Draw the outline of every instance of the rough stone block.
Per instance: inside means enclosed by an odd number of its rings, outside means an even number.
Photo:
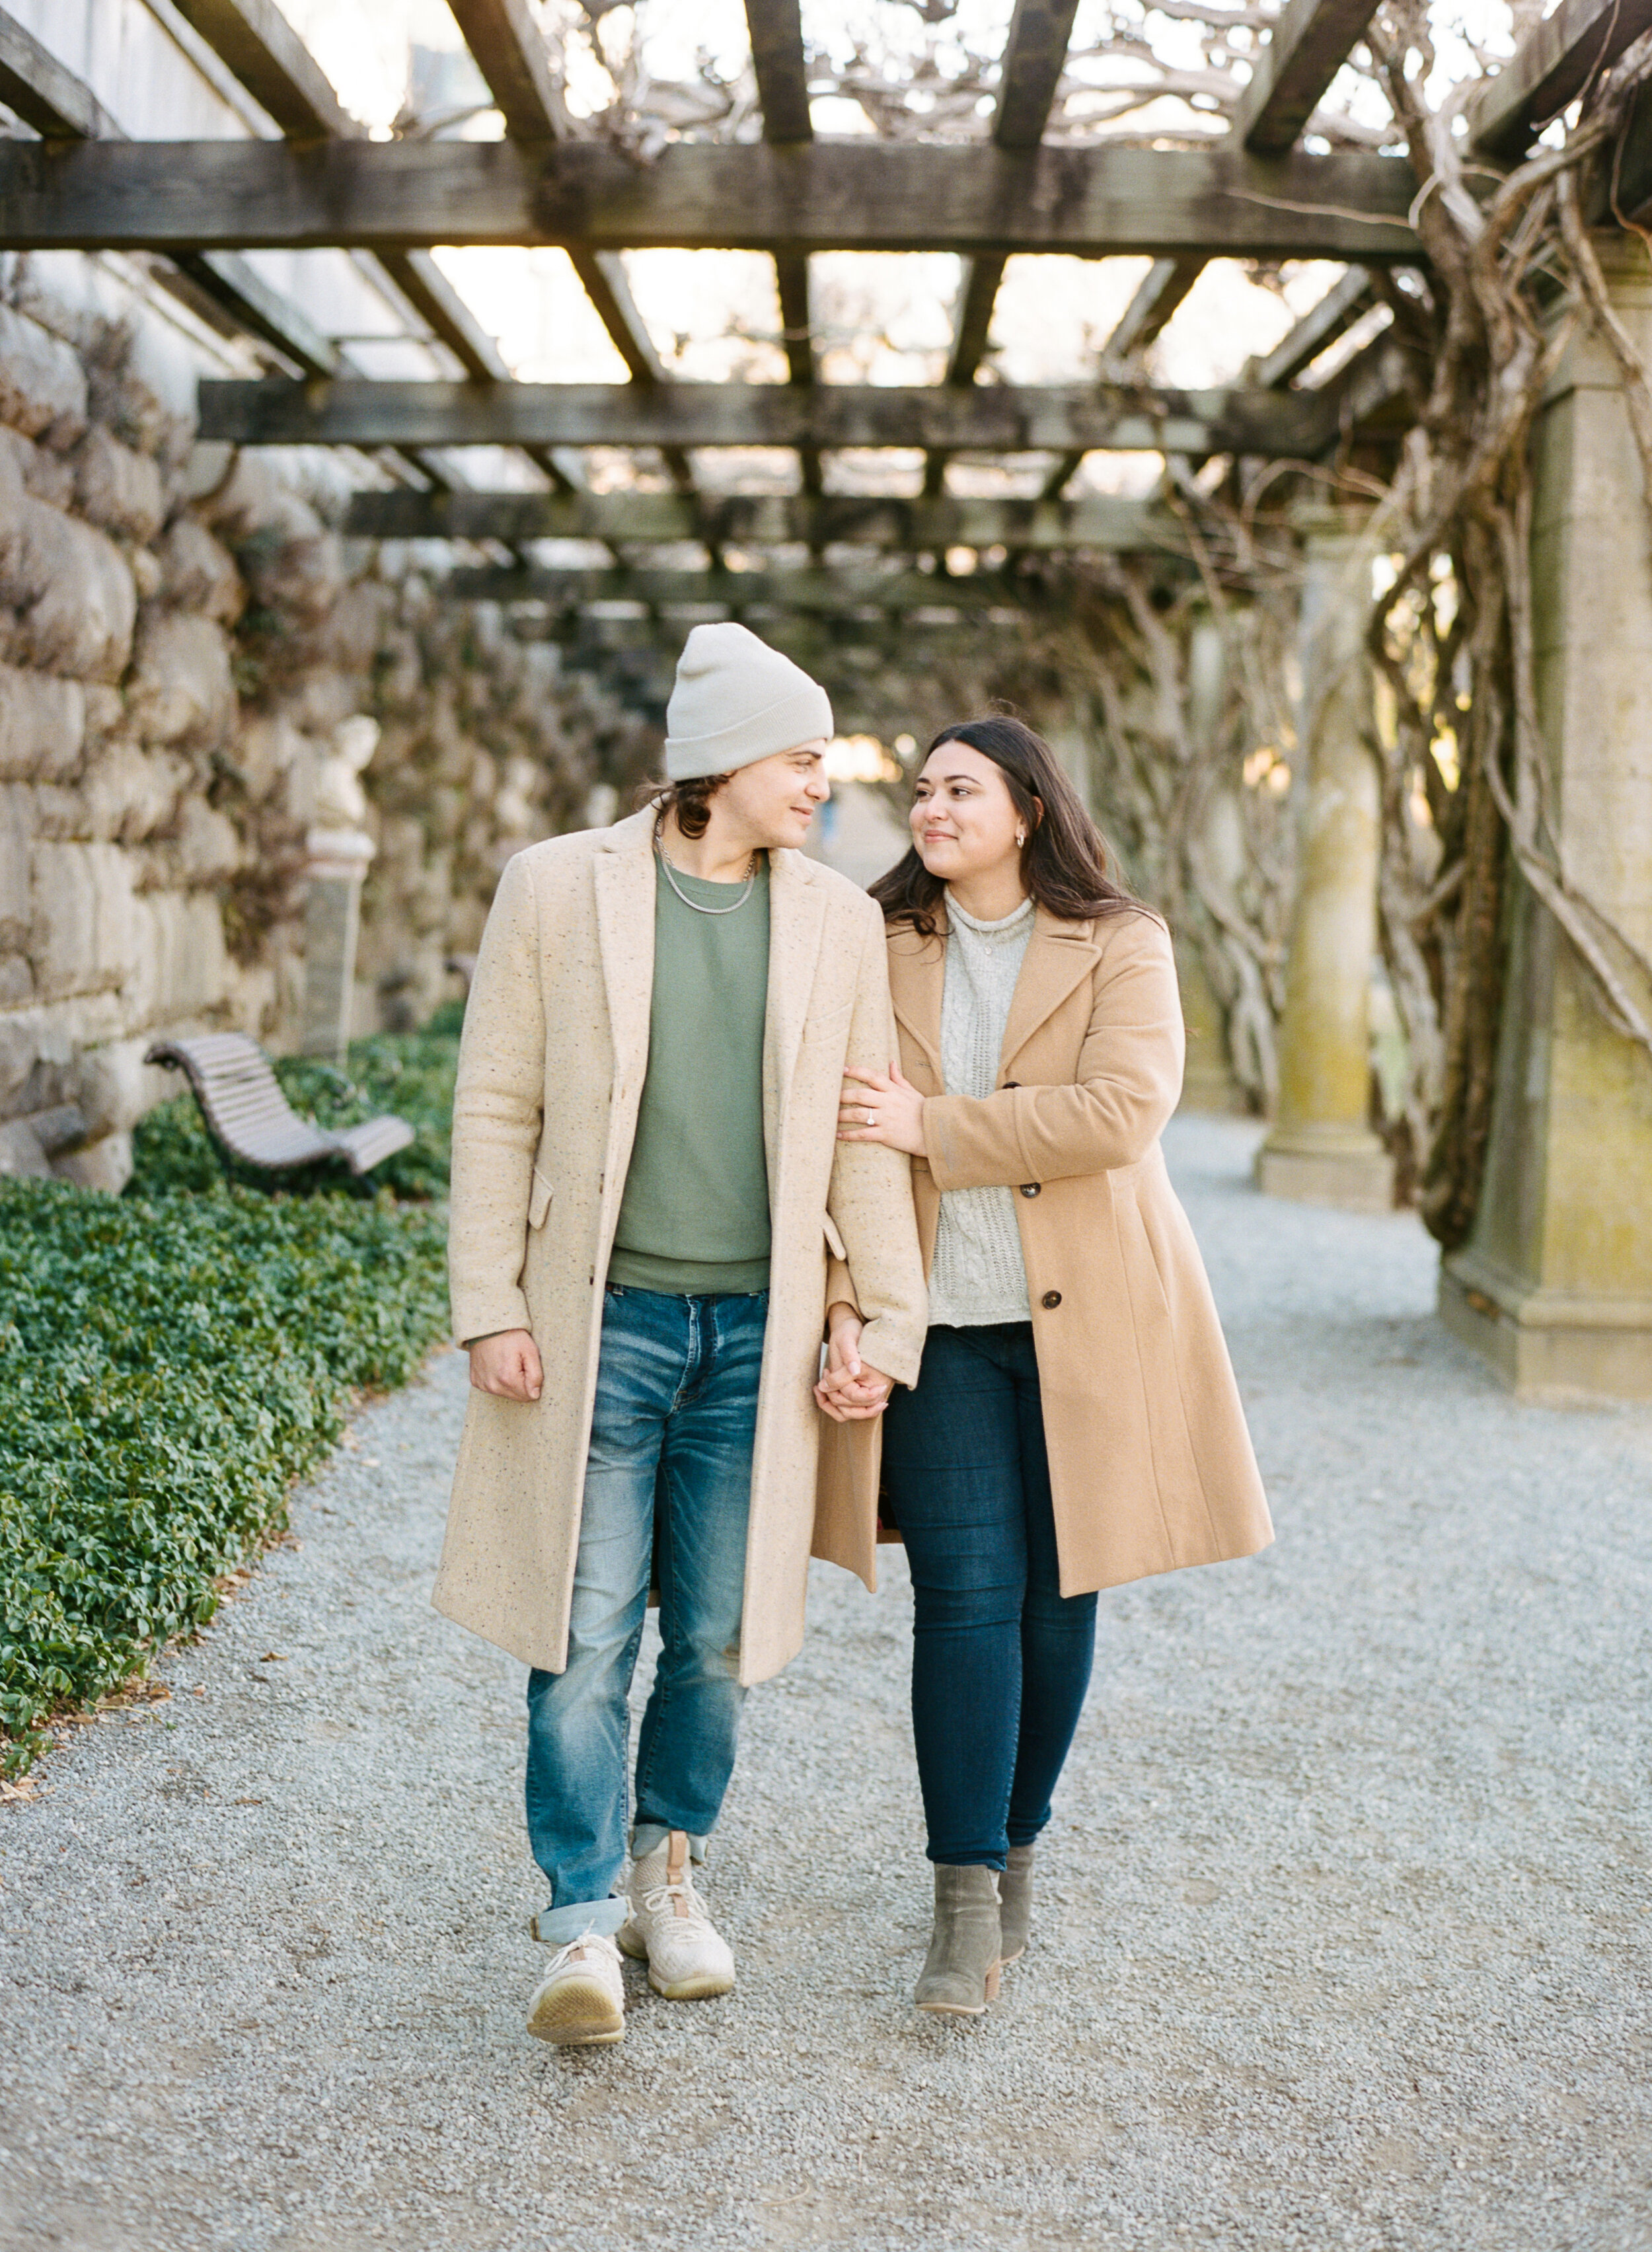
[[[0,1011],[18,1009],[26,1005],[34,997],[34,984],[31,966],[22,953],[0,954]]]
[[[94,1134],[129,1129],[153,1107],[179,1092],[180,1082],[176,1074],[144,1062],[144,1057],[156,1034],[147,1029],[139,1036],[102,1043],[88,1049],[80,1057],[76,1082],[77,1100]]]
[[[76,498],[80,512],[99,527],[142,543],[152,539],[164,521],[164,503],[160,469],[153,458],[120,444],[101,424],[94,424],[76,450],[74,462]]]
[[[85,428],[87,413],[87,383],[81,364],[71,348],[34,322],[0,303],[0,420],[31,437],[42,437],[59,446],[71,445]]]
[[[231,819],[222,811],[209,805],[199,795],[192,794],[184,798],[175,849],[179,871],[185,882],[192,886],[219,882],[235,872],[243,864],[246,856],[241,838]]]
[[[80,683],[0,664],[0,778],[17,781],[59,779],[73,773],[80,759],[85,733],[86,693]]]
[[[206,894],[156,893],[135,901],[135,921],[139,935],[139,966],[127,994],[128,1021],[135,1026],[204,1016],[219,1006],[227,983],[227,958],[220,911],[215,899]]]
[[[128,855],[112,844],[37,843],[33,851],[33,911],[31,949],[41,992],[47,998],[121,987],[132,978],[138,966],[139,931]]]
[[[133,1141],[129,1132],[115,1132],[52,1161],[51,1173],[84,1188],[118,1196],[130,1178],[134,1169]]]
[[[16,784],[0,786],[0,945],[10,949],[21,949],[26,942],[31,918],[31,846],[35,827],[31,792]]]
[[[239,729],[233,753],[233,761],[249,797],[255,803],[269,797],[284,779],[302,765],[313,769],[316,748],[285,714],[254,716]]]
[[[53,673],[85,679],[117,679],[128,660],[136,615],[136,592],[131,571],[118,549],[104,535],[41,502],[26,497],[19,511],[17,537],[0,553],[0,599],[18,611],[11,653],[24,663]]]
[[[245,607],[246,591],[230,553],[195,516],[186,513],[177,518],[159,539],[156,551],[162,570],[162,592],[178,608],[199,613],[226,625],[233,624]]]
[[[237,710],[227,638],[220,627],[205,616],[165,610],[147,610],[140,622],[134,671],[128,695],[128,712],[134,729],[145,742],[183,745],[197,750],[217,749],[228,739]]]
[[[38,1138],[27,1121],[17,1121],[0,1125],[0,1177],[49,1178],[52,1170]]]
[[[103,746],[89,761],[82,789],[87,831],[93,838],[135,845],[174,822],[182,796],[194,778],[191,763],[178,753],[165,751],[145,752],[128,739],[119,738]]]

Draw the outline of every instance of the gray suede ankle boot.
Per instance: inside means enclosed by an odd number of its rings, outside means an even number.
[[[1006,1966],[1024,1955],[1028,1943],[1033,1894],[1034,1847],[1030,1845],[1009,1848],[1006,1868],[999,1878],[1002,1960]]]
[[[998,1993],[1000,1963],[1000,1917],[996,1873],[985,1866],[944,1866],[934,1865],[934,1923],[929,1950],[913,1997],[918,2008],[936,2013],[980,2015]]]

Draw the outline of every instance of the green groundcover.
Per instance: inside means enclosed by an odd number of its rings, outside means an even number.
[[[359,1043],[342,1074],[302,1060],[277,1066],[289,1101],[324,1123],[344,1123],[392,1109],[419,1128],[416,1143],[381,1167],[370,1188],[337,1177],[270,1189],[226,1179],[186,1095],[155,1111],[138,1129],[134,1181],[119,1199],[54,1181],[0,1180],[0,1774],[20,1776],[38,1752],[52,1708],[92,1702],[136,1672],[170,1639],[212,1616],[219,1577],[283,1524],[288,1490],[338,1439],[350,1392],[404,1383],[447,1324],[444,1272],[448,1135],[457,1039],[456,1011],[420,1033]]]

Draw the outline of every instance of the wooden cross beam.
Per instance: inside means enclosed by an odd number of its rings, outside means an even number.
[[[719,608],[738,613],[760,609],[835,615],[866,611],[902,615],[931,610],[975,612],[994,607],[1016,606],[1037,590],[1018,590],[994,572],[952,578],[915,570],[880,573],[820,569],[764,570],[745,572],[636,569],[459,568],[439,582],[441,591],[456,599],[538,602],[559,610],[582,609],[597,603],[632,602],[655,609]]]
[[[302,143],[320,141],[363,142],[365,129],[339,102],[330,83],[273,0],[179,0],[180,11],[290,140]],[[454,355],[468,375],[482,380],[506,378],[510,372],[496,345],[427,249],[390,250],[379,254],[380,268],[409,309]],[[537,454],[534,460],[559,489],[572,489],[581,481],[578,465]],[[432,463],[421,462],[426,474],[434,474]]]
[[[694,540],[716,547],[851,545],[913,553],[961,548],[1179,553],[1186,546],[1178,521],[1143,503],[1107,496],[1065,503],[954,498],[906,499],[860,495],[688,497],[662,492],[555,494],[463,490],[442,494],[386,490],[357,492],[350,504],[344,529],[349,535],[381,539],[496,539],[511,544],[577,538],[615,545],[656,546]]]
[[[1064,67],[1079,0],[1017,0],[1003,61],[991,138],[997,148],[1031,151],[1039,145]],[[962,263],[952,343],[945,379],[951,386],[972,386],[988,346],[993,308],[1007,261],[1002,254],[967,258]],[[944,487],[945,454],[933,452],[926,461],[923,490],[929,494],[939,493]]]
[[[17,249],[152,249],[337,247],[391,251],[437,243],[567,244],[597,249],[649,247],[989,253],[1323,257],[1350,262],[1416,262],[1420,253],[1407,216],[1415,183],[1406,162],[1354,151],[1262,161],[1224,142],[1205,149],[1158,150],[1104,145],[1019,152],[975,147],[822,141],[791,148],[677,142],[643,169],[605,144],[217,141],[190,143],[0,143],[0,238]]]
[[[1288,385],[1371,307],[1373,298],[1372,281],[1363,268],[1353,267],[1300,319],[1274,349],[1256,361],[1251,371],[1251,379],[1266,388]]]
[[[816,449],[941,448],[1008,454],[1055,450],[1163,450],[1200,456],[1231,451],[1280,455],[1316,452],[1335,432],[1335,415],[1317,394],[1263,390],[1155,391],[1143,387],[925,386],[676,384],[650,391],[634,386],[468,384],[392,380],[310,384],[277,381],[203,383],[198,389],[201,437],[260,445],[438,446],[809,447]]]
[[[1100,355],[1104,369],[1118,371],[1147,348],[1164,327],[1187,295],[1207,261],[1197,254],[1155,260]],[[1041,497],[1059,499],[1082,462],[1082,449],[1065,452],[1045,480]]]
[[[570,123],[550,66],[544,38],[525,0],[449,0],[456,23],[503,117],[511,140],[537,148],[568,139]],[[618,253],[569,244],[569,256],[593,307],[625,363],[633,382],[644,387],[663,384],[666,375],[633,296]],[[681,490],[692,490],[692,470],[684,455],[674,448],[667,456],[667,468]]]
[[[296,308],[237,254],[219,253],[176,254],[171,273],[159,272],[156,279],[221,334],[250,334],[272,345],[307,375],[342,374],[349,365],[344,357]],[[0,12],[0,97],[48,143],[125,139],[123,130],[87,87],[10,16]]]
[[[1540,129],[1579,95],[1592,78],[1607,70],[1629,45],[1652,28],[1652,0],[1561,0],[1561,4],[1533,29],[1513,57],[1477,95],[1468,111],[1469,137],[1477,152],[1511,163],[1524,156]]]
[[[809,142],[813,137],[799,0],[746,0],[746,14],[766,142],[782,146]],[[816,380],[808,254],[781,250],[774,260],[789,382],[804,388]],[[819,451],[804,447],[800,456],[804,491],[817,494],[824,486]]]
[[[1376,11],[1377,0],[1287,0],[1237,108],[1232,128],[1232,136],[1254,153],[1278,156],[1291,148]]]

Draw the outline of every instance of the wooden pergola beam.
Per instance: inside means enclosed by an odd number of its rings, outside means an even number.
[[[1469,139],[1477,153],[1511,162],[1522,157],[1542,127],[1576,98],[1594,74],[1606,71],[1635,40],[1652,28],[1652,0],[1561,0],[1561,5],[1534,28],[1508,63],[1482,89],[1468,110]]]
[[[9,15],[0,14],[0,99],[44,139],[70,141],[124,138],[123,131],[83,82],[60,63]]]
[[[746,16],[766,142],[781,146],[809,142],[813,137],[799,0],[746,0]],[[813,386],[816,376],[808,254],[782,250],[774,260],[789,383],[801,387]],[[804,491],[818,494],[824,485],[819,451],[807,447],[799,455]]]
[[[330,82],[273,0],[173,0],[179,11],[288,139],[302,141],[364,137],[364,129],[340,103]]]
[[[1177,521],[1143,503],[1101,496],[1074,503],[960,499],[898,499],[878,496],[696,496],[639,492],[555,494],[463,490],[443,495],[387,490],[356,493],[344,526],[351,535],[383,539],[434,539],[519,544],[545,539],[587,539],[612,545],[654,546],[696,540],[714,547],[853,545],[913,554],[954,547],[1179,553],[1185,543]]]
[[[1407,216],[1415,183],[1406,162],[1354,151],[1264,161],[1232,148],[1163,150],[1097,146],[1016,152],[974,147],[821,142],[790,148],[677,142],[646,169],[598,142],[555,146],[455,142],[293,143],[227,140],[185,143],[0,142],[0,234],[14,248],[158,250],[337,247],[383,251],[447,244],[566,244],[594,249],[661,247],[778,250],[952,250],[969,253],[1326,257],[1357,263],[1417,262],[1419,249]]]
[[[511,141],[534,148],[567,140],[570,124],[541,34],[525,0],[449,0],[450,8],[468,47],[499,108]],[[664,371],[633,296],[619,255],[570,243],[569,254],[581,284],[635,384],[648,387],[665,381]],[[675,449],[667,455],[667,466],[679,490],[692,490],[692,471],[685,455]]]
[[[808,142],[813,136],[799,0],[746,0],[746,13],[766,140],[781,145]]]
[[[353,447],[570,446],[849,448],[928,448],[1009,454],[1078,450],[1159,450],[1200,455],[1228,451],[1281,455],[1313,450],[1324,440],[1326,414],[1319,395],[1257,388],[1189,392],[1075,386],[1041,388],[680,384],[647,389],[635,386],[493,384],[391,380],[309,383],[204,382],[199,387],[200,434],[244,444],[347,445]]]
[[[1253,153],[1280,155],[1292,148],[1376,11],[1377,0],[1287,0],[1239,102],[1232,125],[1232,136]]]
[[[620,601],[642,604],[652,609],[721,608],[734,611],[765,610],[833,615],[864,610],[901,615],[931,609],[969,612],[1014,603],[1021,597],[996,573],[951,578],[916,570],[884,573],[816,569],[734,572],[649,569],[573,570],[531,567],[523,568],[457,568],[439,583],[441,591],[459,599],[538,602],[563,611]]]
[[[1262,387],[1281,387],[1288,385],[1371,306],[1374,294],[1370,275],[1362,268],[1350,268],[1269,352],[1260,357],[1250,371],[1250,379]]]
[[[157,270],[156,280],[222,335],[251,335],[271,345],[307,375],[334,375],[346,372],[346,358],[295,307],[237,254],[221,253],[177,254],[170,270]],[[0,11],[0,98],[48,142],[125,139],[123,129],[90,89],[10,16]]]
[[[999,149],[1026,151],[1039,146],[1064,67],[1079,0],[1016,0],[1003,57],[991,137]],[[989,344],[991,318],[1008,258],[1001,254],[966,258],[962,262],[945,382],[955,387],[972,386]],[[925,462],[924,491],[934,495],[944,488],[945,455],[931,454]]]
[[[291,141],[330,140],[360,142],[366,130],[340,103],[325,75],[272,0],[181,0],[180,11]],[[377,262],[413,314],[455,357],[468,377],[500,380],[510,373],[496,344],[426,248],[380,250]],[[560,490],[579,482],[577,472],[549,457],[535,455],[536,462]],[[433,464],[420,463],[427,475],[435,475]]]
[[[1144,350],[1156,338],[1188,295],[1207,261],[1198,254],[1156,259],[1136,290],[1103,348],[1100,358],[1104,367],[1122,365]]]

